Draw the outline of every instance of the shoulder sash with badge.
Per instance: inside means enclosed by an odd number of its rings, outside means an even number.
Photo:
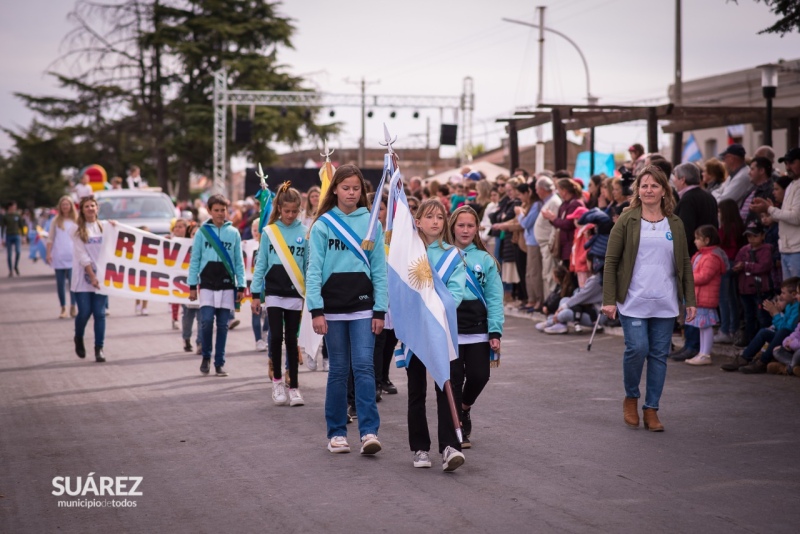
[[[319,216],[319,220],[323,221],[357,258],[369,267],[370,263],[368,255],[361,246],[362,240],[350,226],[340,217],[331,211],[329,211]]]
[[[274,223],[264,227],[264,231],[269,238],[281,262],[293,284],[301,296],[305,296],[305,285],[303,273],[290,250],[280,229]]]
[[[201,227],[201,231],[206,239],[215,251],[225,267],[235,286],[236,284],[236,278],[232,260],[229,254],[223,245],[218,235],[214,234],[210,229],[208,224],[203,224]]]

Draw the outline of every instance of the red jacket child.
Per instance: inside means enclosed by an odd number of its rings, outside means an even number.
[[[728,261],[725,252],[717,246],[708,246],[700,249],[692,258],[693,272],[697,307],[716,309],[719,304],[721,277],[728,269]]]

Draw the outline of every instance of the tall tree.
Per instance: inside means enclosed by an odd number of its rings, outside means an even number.
[[[768,6],[771,12],[778,17],[778,21],[772,25],[760,31],[759,33],[777,33],[782,37],[786,34],[800,31],[800,0],[755,0],[756,2],[763,3]],[[738,4],[738,0],[733,1]]]

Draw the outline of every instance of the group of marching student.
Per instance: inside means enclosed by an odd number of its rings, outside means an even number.
[[[352,377],[362,455],[374,455],[382,449],[378,436],[380,423],[375,390],[381,383],[381,366],[375,366],[376,336],[387,348],[396,338],[384,334],[389,308],[387,281],[386,247],[382,228],[378,225],[374,249],[364,250],[360,244],[368,231],[370,215],[365,180],[356,165],[344,165],[338,168],[309,228],[298,219],[302,196],[286,182],[278,191],[270,218],[262,234],[251,287],[253,314],[261,314],[262,302],[266,307],[270,329],[269,352],[274,371],[272,396],[275,404],[303,405],[299,389],[297,335],[305,297],[315,333],[324,336],[329,368],[325,404],[328,450],[333,453],[351,452],[347,437],[348,409],[348,378]],[[435,266],[443,256],[457,255],[444,280],[458,309],[459,358],[451,363],[451,382],[461,421],[463,440],[459,440],[445,394],[437,387],[439,448],[444,472],[456,470],[465,461],[461,450],[470,446],[471,423],[470,410],[489,379],[492,353],[499,353],[503,322],[502,287],[496,261],[484,249],[478,234],[479,218],[470,208],[461,208],[449,218],[440,201],[423,201],[414,214],[420,236],[427,246],[429,262]],[[225,220],[226,199],[213,196],[207,201],[211,218],[196,235],[189,275],[190,300],[200,300],[204,331],[215,317],[218,323],[214,366],[224,376],[225,322],[243,290],[244,278],[239,236]],[[430,467],[430,437],[425,413],[426,367],[413,355],[407,363],[409,443],[415,467]],[[288,395],[282,378],[281,347],[285,341],[289,373]],[[211,342],[203,339],[202,373],[210,372]],[[393,346],[380,351],[382,366],[389,365],[384,356]]]

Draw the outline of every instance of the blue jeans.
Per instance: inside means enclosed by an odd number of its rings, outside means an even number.
[[[263,308],[262,309],[259,315],[252,314],[252,327],[255,338],[255,342],[256,341],[262,340],[263,337],[262,332],[267,332],[269,329],[268,318]],[[263,326],[262,323],[262,317],[263,319]]]
[[[105,311],[108,297],[94,292],[75,292],[75,299],[78,309],[78,313],[75,319],[75,337],[82,338],[84,337],[86,326],[90,317],[93,316],[94,322],[94,346],[101,349],[104,345],[105,327],[106,320]]]
[[[793,330],[783,329],[776,331],[769,328],[761,328],[746,347],[742,353],[742,357],[749,362],[753,361],[755,357],[759,354],[764,344],[768,342],[768,347],[763,352],[760,358],[763,363],[768,363],[772,360],[772,356],[775,349],[781,346],[783,340],[791,334]]]
[[[731,336],[739,330],[739,315],[737,291],[737,276],[733,271],[729,271],[722,275],[719,304],[720,312],[720,331]]]
[[[793,277],[800,276],[800,253],[781,253],[781,261],[783,280]]]
[[[217,331],[214,358],[214,363],[215,367],[222,367],[225,363],[225,348],[228,330],[228,322],[232,312],[229,308],[215,308],[211,306],[200,306],[200,325],[202,344],[202,359],[211,359],[211,353],[214,323],[216,317]]]
[[[660,399],[665,382],[667,366],[667,358],[670,348],[673,329],[675,318],[655,318],[645,319],[629,317],[621,314],[619,316],[624,335],[625,349],[623,363],[625,397],[636,398],[640,397],[639,385],[646,359],[647,367],[646,396],[643,408],[658,409]]]
[[[373,355],[375,336],[372,332],[372,318],[347,321],[327,321],[328,330],[325,339],[329,360],[329,369],[325,405],[325,414],[328,438],[347,435],[347,383],[351,367],[354,374],[356,407],[360,436],[378,433],[380,421],[375,398],[376,393],[375,384]]]
[[[21,250],[21,235],[6,235],[7,258],[9,273],[11,273],[12,269],[12,246],[16,253],[15,260],[13,264],[13,269],[17,269],[19,262]]]
[[[61,308],[66,306],[66,285],[71,284],[72,268],[67,269],[55,269],[56,280],[57,284],[57,292]],[[70,290],[70,305],[76,305],[75,298],[75,293]]]
[[[191,339],[194,322],[197,318],[198,324],[196,343],[203,345],[202,344],[201,336],[202,331],[199,319],[200,308],[189,307],[185,305],[182,305],[183,312],[182,319],[182,338],[187,341]]]

